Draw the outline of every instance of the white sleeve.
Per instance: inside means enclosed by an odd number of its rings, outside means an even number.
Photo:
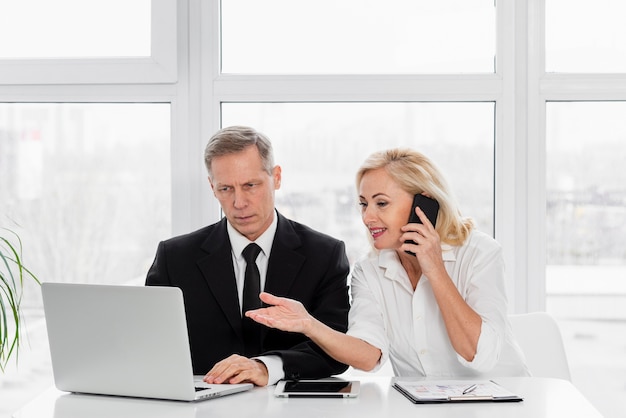
[[[490,238],[486,240],[480,240],[470,252],[471,261],[462,269],[463,275],[460,293],[471,308],[482,317],[481,333],[478,341],[476,355],[470,363],[457,354],[458,361],[467,367],[482,372],[486,372],[490,370],[498,363],[505,338],[507,307],[507,302],[504,279],[504,264],[501,246]]]
[[[368,285],[368,279],[367,274],[376,276],[376,271],[370,271],[364,272],[361,264],[357,262],[354,268],[351,279],[351,288],[352,302],[349,314],[349,326],[347,334],[360,339],[380,349],[382,353],[381,358],[376,366],[372,371],[378,370],[387,360],[389,356],[389,342],[387,337],[385,323],[381,306],[374,293]],[[379,278],[370,276],[369,279],[377,280]]]

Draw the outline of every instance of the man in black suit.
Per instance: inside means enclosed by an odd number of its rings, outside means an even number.
[[[248,285],[247,263],[242,252],[251,243],[257,243],[261,250],[256,259],[256,287],[252,302],[259,303],[257,291],[264,290],[273,294],[301,301],[311,314],[334,329],[346,332],[349,306],[347,280],[349,265],[342,242],[286,218],[277,212],[274,206],[274,197],[281,184],[281,167],[274,164],[271,144],[265,136],[251,128],[236,126],[220,130],[210,139],[205,150],[205,161],[212,190],[226,216],[221,221],[191,233],[164,241],[159,244],[154,262],[147,275],[146,285],[176,286],[183,290],[194,373],[206,374],[204,380],[209,383],[230,383],[251,382],[260,386],[276,383],[279,379],[314,378],[325,377],[345,371],[347,367],[331,358],[315,344],[303,335],[266,328],[245,317],[242,311],[250,298],[244,290]]]

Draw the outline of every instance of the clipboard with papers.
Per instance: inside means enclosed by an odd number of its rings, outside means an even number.
[[[491,380],[470,381],[466,380],[413,380],[409,379],[395,378],[392,386],[412,402],[417,404],[426,403],[476,402],[518,402],[524,399],[501,386],[497,383]]]

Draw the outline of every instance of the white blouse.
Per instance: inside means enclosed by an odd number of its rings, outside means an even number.
[[[376,254],[358,261],[355,265],[351,280],[352,303],[349,315],[349,335],[359,338],[381,349],[382,355],[376,370],[390,358],[396,376],[458,377],[525,376],[530,375],[520,348],[514,340],[507,314],[507,303],[504,279],[504,263],[500,245],[487,234],[474,230],[462,246],[442,245],[444,266],[463,298],[483,319],[476,355],[470,363],[456,353],[448,337],[443,318],[436,301],[429,280],[422,275],[414,291],[395,250],[382,250]]]

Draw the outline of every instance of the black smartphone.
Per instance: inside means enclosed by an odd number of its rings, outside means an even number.
[[[439,209],[439,205],[437,201],[431,198],[421,194],[416,194],[414,197],[411,212],[409,218],[408,223],[423,223],[419,218],[415,212],[415,207],[420,207],[420,208],[435,227],[436,223]],[[415,243],[414,241],[408,240],[404,243]],[[416,255],[409,251],[405,251],[409,254]]]
[[[419,218],[415,212],[415,207],[419,207],[425,214],[431,223],[432,223],[435,227],[439,209],[439,205],[437,201],[431,198],[421,194],[416,194],[413,200],[412,209],[409,218],[408,223],[423,223]]]

